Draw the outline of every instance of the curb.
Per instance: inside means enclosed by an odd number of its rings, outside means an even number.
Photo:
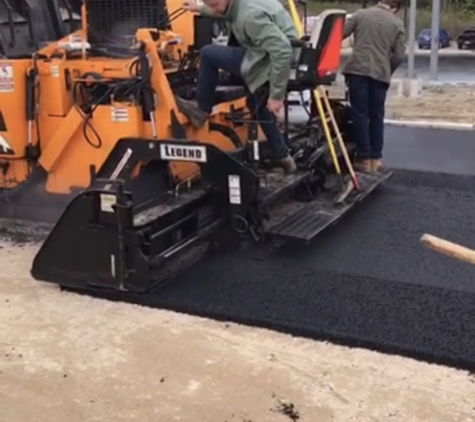
[[[475,51],[467,50],[461,50],[453,49],[447,50],[443,49],[438,51],[438,58],[462,58],[475,59]],[[414,56],[417,57],[430,57],[431,53],[431,50],[420,50],[416,49]],[[353,51],[352,47],[342,47],[341,52],[342,56],[349,56]],[[407,48],[405,55],[407,59],[409,53]]]
[[[469,80],[447,81],[434,81],[422,80],[422,83],[424,88],[431,87],[456,87],[461,88],[465,87],[468,89],[472,89],[475,84],[475,80]]]
[[[451,87],[472,89],[475,85],[475,80],[468,80],[446,81],[432,81],[424,79],[418,78],[414,78],[421,80],[422,88],[431,88],[436,87],[449,88]],[[390,85],[393,87],[397,87],[401,85],[405,79],[409,78],[395,78],[391,80]]]
[[[475,86],[475,80],[466,80],[446,81],[442,80],[432,81],[424,79],[418,78],[417,77],[414,79],[420,79],[422,84],[422,88],[442,87],[443,88],[462,88],[473,89]],[[401,77],[403,78],[392,78],[389,85],[393,88],[398,88],[403,82],[407,78]],[[345,87],[344,77],[341,73],[340,69],[336,78],[335,86],[341,87]]]
[[[443,129],[456,130],[463,130],[468,131],[475,130],[475,124],[469,123],[456,123],[444,121],[413,120],[415,121],[409,120],[385,119],[384,123],[388,125],[421,128]]]

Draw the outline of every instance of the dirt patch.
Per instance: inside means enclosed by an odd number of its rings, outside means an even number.
[[[408,98],[398,95],[397,88],[394,87],[390,89],[387,101],[386,110],[386,117],[391,119],[428,120],[442,120],[451,122],[470,123],[475,123],[475,109],[473,106],[475,99],[475,88],[469,86],[463,87],[455,86],[425,87],[420,97],[416,98]]]
[[[390,119],[407,120],[427,120],[431,121],[440,120],[449,122],[466,123],[475,123],[475,108],[472,106],[475,101],[475,87],[467,86],[454,86],[446,85],[425,87],[422,91],[421,96],[414,98],[407,98],[398,94],[398,88],[396,84],[389,89],[386,104],[386,118]],[[345,90],[343,86],[337,85],[327,89],[331,98],[344,98]]]
[[[265,422],[394,421],[469,422],[475,420],[475,383],[468,373],[407,359],[296,338],[268,331],[119,303],[108,302],[63,292],[52,286],[32,281],[28,273],[36,248],[31,246],[21,248],[4,242],[0,260],[0,402],[0,419],[10,422],[59,421],[78,422],[146,422],[150,421]]]

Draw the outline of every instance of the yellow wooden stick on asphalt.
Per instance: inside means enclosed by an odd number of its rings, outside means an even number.
[[[426,233],[420,239],[423,244],[429,248],[434,250],[440,253],[468,263],[474,265],[475,265],[475,251],[466,247],[449,241]]]

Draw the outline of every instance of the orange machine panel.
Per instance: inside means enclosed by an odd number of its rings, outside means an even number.
[[[9,158],[18,158],[24,156],[25,148],[28,142],[28,128],[26,116],[26,78],[27,72],[31,64],[31,60],[18,60],[12,61],[0,60],[0,110],[3,118],[0,122],[0,157],[5,156]],[[32,142],[36,142],[36,138],[32,138]]]
[[[42,114],[50,116],[63,117],[68,113],[72,105],[71,94],[71,81],[72,77],[66,61],[61,59],[53,59],[42,63],[38,66],[39,72],[41,91],[46,95],[40,95],[40,109]],[[52,96],[54,96],[54,101],[52,101]]]
[[[137,136],[141,134],[142,116],[139,107],[123,107],[119,108],[104,105],[97,107],[92,118],[86,125],[86,130],[84,130],[84,117],[73,107],[43,152],[40,163],[49,173],[46,188],[48,192],[61,193],[68,193],[71,188],[77,187],[86,188],[90,183],[90,166],[94,165],[99,170],[120,138]]]
[[[29,173],[29,164],[20,158],[25,157],[25,150],[29,142],[33,145],[37,144],[36,127],[33,121],[28,126],[26,112],[26,78],[27,72],[31,65],[31,60],[0,60],[0,187],[5,188],[12,188],[25,180]]]

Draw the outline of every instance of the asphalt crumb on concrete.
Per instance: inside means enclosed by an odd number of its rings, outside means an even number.
[[[229,253],[218,255],[201,262],[152,296],[138,300],[144,304],[192,314],[269,328],[296,335],[382,351],[471,370],[475,370],[475,334],[475,302],[475,270],[472,266],[438,254],[425,248],[419,241],[423,233],[430,233],[470,247],[475,247],[475,215],[472,211],[475,200],[475,178],[405,171],[398,171],[389,182],[340,223],[316,240],[315,245],[308,247],[286,246],[261,259]]]
[[[281,399],[282,398],[277,398],[275,392],[272,396],[276,401],[276,405],[275,409],[270,409],[277,412],[287,417],[290,421],[295,422],[300,419],[300,414],[295,404],[289,401]]]

